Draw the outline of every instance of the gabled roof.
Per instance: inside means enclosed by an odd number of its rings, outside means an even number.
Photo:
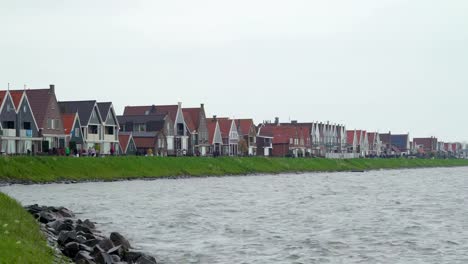
[[[198,128],[200,120],[200,116],[201,108],[182,108],[182,110],[184,117],[185,122],[190,132],[196,131]]]
[[[406,150],[407,148],[407,144],[409,140],[409,135],[407,134],[393,134],[389,137],[391,137],[391,144],[396,147],[400,150]]]
[[[230,133],[233,120],[232,120],[228,118],[217,118],[218,122],[222,137],[225,138],[229,138]]]
[[[122,152],[125,153],[127,152],[127,149],[130,143],[133,138],[133,136],[131,132],[130,133],[124,132],[120,132],[119,135],[119,142]]]
[[[177,113],[178,107],[178,105],[151,105],[149,106],[126,106],[124,110],[124,116],[131,115],[147,115],[160,114],[164,114],[164,113],[168,114],[173,121],[176,122]]]
[[[368,132],[367,134],[368,138],[368,142],[371,144],[375,143],[376,138],[377,136],[377,132]]]
[[[7,91],[5,90],[0,90],[0,107],[2,106],[3,102],[7,96]]]
[[[10,90],[10,93],[17,91],[21,92],[25,91],[35,119],[38,124],[44,124],[45,119],[51,97],[55,95],[53,89],[28,89],[26,90]]]
[[[24,90],[12,90],[14,91],[10,91],[10,94],[14,104],[16,110],[18,110],[18,109],[20,106],[21,101],[24,94]]]
[[[209,144],[213,144],[213,142],[215,135],[216,131],[216,127],[218,123],[218,120],[213,118],[208,118],[206,119],[208,134],[208,140]]]
[[[110,102],[99,102],[97,103],[100,114],[104,122],[106,121],[108,114],[111,109],[112,103]]]
[[[90,121],[91,115],[97,102],[94,100],[90,100],[86,101],[67,101],[59,102],[59,105],[61,113],[78,113],[80,120],[82,125],[88,125],[89,121]],[[99,112],[98,110],[98,114],[100,115]]]
[[[156,137],[145,137],[134,135],[133,137],[135,144],[137,148],[144,148],[146,149],[151,148],[151,149],[155,148],[156,144]]]
[[[77,113],[73,114],[71,114],[65,113],[67,114],[62,114],[62,117],[64,129],[65,134],[70,134],[73,129],[75,125],[75,120],[78,120],[78,116]]]
[[[347,144],[352,145],[354,144],[354,139],[355,131],[353,130],[348,130],[346,131],[347,139]]]
[[[254,126],[255,127],[253,119],[235,119],[235,122],[238,129],[239,134],[243,136],[248,135],[252,126]]]
[[[120,126],[124,125],[128,122],[139,123],[147,123],[151,121],[152,125],[151,129],[157,131],[164,129],[164,125],[166,121],[166,118],[167,114],[155,114],[153,115],[131,115],[117,116],[117,119]]]

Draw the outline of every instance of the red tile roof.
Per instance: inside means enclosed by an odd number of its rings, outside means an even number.
[[[229,134],[231,129],[232,124],[232,120],[227,118],[217,118],[219,125],[222,137],[225,138],[229,138]]]
[[[212,118],[207,118],[206,120],[208,132],[208,138],[209,144],[213,144],[214,136],[216,128],[216,124],[217,122]]]
[[[0,106],[1,106],[3,102],[6,97],[7,91],[4,90],[0,90]]]
[[[349,145],[353,145],[354,143],[354,139],[355,131],[353,130],[348,130],[346,131],[347,137],[347,144]]]
[[[129,143],[130,139],[130,134],[124,134],[126,135],[120,134],[119,135],[119,143],[121,147],[122,151],[122,152],[126,153],[127,147]]]
[[[377,133],[375,132],[369,132],[368,134],[367,132],[368,140],[369,144],[374,144],[375,142],[376,137]]]
[[[70,134],[73,128],[74,128],[75,120],[77,114],[76,113],[74,114],[62,114],[62,117],[64,129],[65,134]]]
[[[235,119],[236,126],[237,126],[239,131],[238,131],[241,136],[249,135],[249,133],[252,126],[256,127],[255,126],[253,120],[254,119]]]
[[[124,111],[123,115],[145,115],[146,111],[150,111],[152,108],[152,106],[126,106],[124,110]]]
[[[16,109],[18,109],[20,107],[20,103],[23,95],[24,93],[24,91],[18,90],[9,91],[12,98]]]
[[[134,136],[133,138],[136,146],[139,148],[150,149],[148,148],[154,149],[156,145],[156,138],[152,137],[140,137]]]
[[[190,131],[194,131],[198,129],[199,125],[199,123],[201,108],[182,108],[182,111],[184,116],[185,122],[187,126]]]
[[[273,144],[288,144],[290,143],[290,139],[296,139],[299,137],[297,128],[295,126],[289,125],[280,125],[280,126],[273,124],[267,124],[260,130],[262,130],[262,134],[271,134],[273,137]]]

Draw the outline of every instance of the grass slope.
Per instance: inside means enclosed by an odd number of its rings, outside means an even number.
[[[437,159],[433,160],[419,159],[357,159],[345,160],[293,158],[265,158],[261,157],[241,158],[222,157],[218,158],[206,158],[188,157],[180,158],[164,157],[132,157],[82,158],[52,157],[6,157],[0,158],[0,181],[15,181],[48,182],[64,180],[109,180],[150,177],[154,178],[176,176],[210,176],[237,175],[259,173],[304,172],[340,171],[361,170],[431,167],[468,166],[468,160],[447,160]]]
[[[41,232],[37,223],[31,215],[16,201],[0,192],[0,263],[5,264],[42,263],[52,263],[54,256],[51,248],[47,246],[45,238]]]

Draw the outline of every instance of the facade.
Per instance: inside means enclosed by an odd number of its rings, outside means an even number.
[[[204,105],[205,104],[201,104],[199,108],[182,108],[184,118],[187,128],[189,132],[188,153],[189,155],[204,156],[208,155],[208,150],[210,146],[209,141],[207,123]]]
[[[169,115],[167,114],[157,114],[155,113],[150,115],[128,115],[118,116],[118,121],[122,132],[131,132],[136,145],[140,154],[146,154],[150,148],[153,155],[161,156],[174,155],[173,149],[169,150],[169,140],[174,140],[174,124]]]
[[[33,154],[40,151],[42,139],[39,135],[39,130],[27,96],[25,91],[0,91],[0,152],[6,154]]]
[[[347,130],[346,133],[347,133],[348,153],[356,153],[360,155],[358,156],[364,157],[368,156],[369,152],[369,143],[367,133],[365,130]]]
[[[101,153],[106,154],[111,154],[115,153],[118,149],[119,143],[119,136],[118,138],[119,130],[119,125],[115,111],[112,102],[98,102],[97,104],[102,120],[102,136],[101,134],[102,142],[102,146]]]
[[[207,118],[207,123],[208,135],[209,139],[208,141],[210,146],[208,150],[208,155],[213,156],[217,156],[221,155],[222,152],[223,140],[219,123],[215,115],[213,118]]]
[[[252,119],[235,119],[235,122],[240,139],[239,144],[239,154],[245,156],[257,156],[257,134],[256,127]]]
[[[305,150],[306,148],[304,144],[304,134],[296,125],[278,124],[264,123],[259,129],[262,134],[268,135],[272,135],[272,148],[271,152],[272,156],[279,157],[301,157],[305,156]]]
[[[393,154],[400,156],[405,156],[410,154],[410,146],[409,133],[407,134],[392,134],[391,137],[391,148]]]
[[[236,124],[234,120],[227,118],[218,118],[214,117],[214,119],[217,119],[222,137],[223,144],[221,152],[221,155],[226,156],[236,156],[240,154],[238,148],[240,139]]]
[[[177,105],[162,105],[140,106],[126,106],[124,112],[123,116],[138,115],[146,115],[163,114],[167,114],[174,123],[173,128],[174,134],[170,136],[167,136],[167,151],[169,155],[181,156],[188,153],[189,145],[189,141],[190,133],[187,127],[182,109],[182,103],[179,102]]]
[[[84,142],[81,128],[81,124],[78,113],[74,113],[76,114],[62,114],[62,118],[64,126],[64,130],[66,135],[66,146],[67,146],[73,151],[77,150],[76,151],[80,154],[83,150],[83,146]]]
[[[39,151],[48,153],[59,154],[64,152],[66,135],[64,131],[62,118],[56,96],[54,85],[50,85],[48,89],[29,89],[25,90],[26,94],[39,130],[38,136],[42,138],[42,142],[39,147]]]
[[[439,148],[438,139],[434,137],[429,137],[427,138],[414,138],[413,140],[413,144],[414,148],[417,152],[418,153],[423,154],[427,154],[431,153],[435,154],[438,152]]]
[[[382,152],[382,145],[383,145],[378,132],[368,132],[367,135],[368,139],[369,151],[369,155],[374,156],[380,156]]]
[[[256,139],[257,143],[257,156],[263,156],[268,157],[273,155],[273,134],[271,129],[267,129],[265,130],[261,129],[265,126],[261,125],[259,125],[257,130],[258,130]]]

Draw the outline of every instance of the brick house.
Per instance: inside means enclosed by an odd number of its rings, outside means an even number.
[[[208,152],[210,146],[209,142],[206,115],[203,103],[197,108],[182,108],[184,118],[187,128],[189,132],[188,153],[190,155],[195,155],[206,156]]]

